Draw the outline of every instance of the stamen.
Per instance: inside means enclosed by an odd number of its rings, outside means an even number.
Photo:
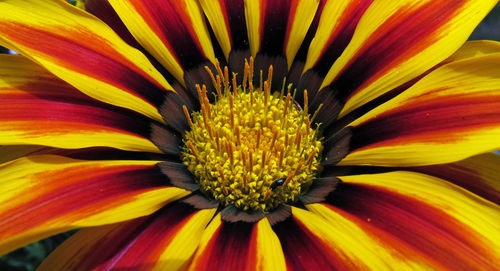
[[[230,92],[229,94],[230,111],[230,121],[231,127],[233,130],[235,125],[234,120],[234,101],[233,96]]]
[[[243,92],[246,92],[246,88],[247,84],[248,76],[250,72],[249,64],[248,63],[246,59],[245,58],[244,71],[243,81],[242,84]]]
[[[191,118],[187,108],[184,104],[183,107],[182,105],[183,111],[185,115],[189,125],[191,129],[193,129],[194,125]]]
[[[308,114],[308,95],[307,90],[304,90],[304,109],[303,109],[306,117]]]
[[[214,87],[216,88],[219,99],[222,99],[223,96],[222,91],[221,83],[221,79],[220,75],[217,75],[216,78],[216,84],[218,84]]]
[[[252,171],[253,169],[253,154],[250,150],[249,155],[249,171]]]
[[[300,151],[301,141],[301,137],[302,135],[300,131],[297,131],[295,143],[296,147],[296,151],[298,152]]]
[[[273,86],[272,85],[273,68],[273,67],[271,64],[268,70],[268,74],[267,79],[269,87]]]
[[[290,181],[297,173],[301,168],[302,166],[302,162],[303,161],[299,162],[296,168],[293,172],[293,173],[288,175],[283,185],[284,186],[286,187]]]
[[[311,122],[314,122],[315,119],[321,109],[323,105],[324,104],[320,104],[320,105],[313,115],[312,119],[311,117]]]
[[[282,148],[279,152],[279,162],[278,166],[281,170],[283,164],[284,152],[284,151]]]
[[[224,91],[225,93],[229,92],[229,78],[228,73],[228,69],[227,65],[224,69]]]
[[[233,88],[232,90],[236,95],[238,90],[236,78],[237,74],[233,72],[232,75],[233,75],[232,78],[232,86]]]
[[[262,130],[259,126],[259,129],[257,131],[256,148],[257,149],[261,148],[260,147],[260,140],[262,132]]]
[[[182,107],[190,129],[185,134],[182,160],[195,177],[203,193],[220,202],[222,206],[232,205],[242,210],[261,210],[266,213],[271,211],[283,203],[294,202],[315,178],[315,172],[319,167],[319,158],[318,153],[322,148],[317,133],[319,124],[314,131],[310,125],[319,113],[320,106],[311,119],[308,112],[309,104],[306,90],[304,90],[304,110],[294,106],[297,89],[293,89],[291,84],[287,86],[285,95],[279,95],[279,91],[272,94],[273,67],[269,66],[267,73],[267,80],[263,81],[264,71],[260,70],[260,83],[254,87],[254,59],[250,58],[245,64],[242,85],[238,86],[236,73],[232,73],[231,83],[229,79],[229,68],[220,66],[218,60],[214,65],[214,72],[205,66],[217,93],[215,102],[210,103],[206,86],[195,85],[201,110],[190,115],[186,106]],[[286,79],[284,78],[281,93],[285,92]]]
[[[217,82],[215,77],[213,73],[209,67],[207,66],[204,67],[207,72],[211,78],[213,86],[215,87],[217,86]]]
[[[188,146],[192,153],[196,158],[197,159],[199,160],[199,155],[192,142],[188,141]]]
[[[315,156],[317,152],[318,151],[314,149],[309,155],[307,160],[306,162],[306,166],[307,164],[310,168],[311,167],[313,159]]]

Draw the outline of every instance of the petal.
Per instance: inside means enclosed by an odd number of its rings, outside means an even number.
[[[465,41],[476,26],[496,4],[497,0],[485,0],[481,1],[467,0],[440,1],[436,0],[413,1],[409,0],[400,1],[380,0],[373,3],[367,10],[359,22],[352,40],[343,53],[334,64],[326,76],[321,88],[328,86],[336,91],[339,100],[346,103],[341,113],[342,116],[381,95],[415,78],[454,53]]]
[[[498,86],[500,85],[500,54],[491,54],[474,58],[469,58],[442,66],[432,72],[397,97],[376,108],[352,123],[351,152],[338,164],[349,165],[414,166],[453,162],[478,154],[500,149],[500,94]]]
[[[302,43],[313,20],[319,4],[319,0],[263,0],[261,1],[245,1],[245,10],[251,53],[255,57],[258,52],[271,56],[285,55],[289,66],[290,66],[299,48]]]
[[[413,259],[404,257],[405,256],[394,250],[391,246],[387,246],[365,232],[364,229],[358,226],[347,218],[343,217],[337,213],[333,212],[325,206],[321,204],[312,204],[305,206],[312,212],[296,208],[292,210],[296,223],[298,224],[313,237],[313,242],[317,242],[325,246],[324,250],[336,255],[336,259],[342,262],[334,265],[343,270],[358,270],[362,269],[371,270],[390,270],[423,269],[427,267],[426,265]]]
[[[273,226],[273,228],[281,243],[285,257],[287,270],[347,270],[364,267],[360,262],[353,262],[347,259],[346,255],[339,250],[331,240],[328,240],[329,234],[325,236],[321,234],[328,233],[329,225],[324,221],[313,214],[302,214],[305,212],[292,206],[293,217],[280,222]],[[310,221],[306,227],[303,216],[307,216]],[[311,230],[308,226],[315,226]]]
[[[81,148],[99,146],[105,146],[134,151],[161,152],[149,139],[151,120],[146,117],[129,110],[108,105],[92,99],[88,97],[25,58],[17,55],[0,55],[0,123],[0,145],[41,145],[65,148]]]
[[[452,55],[443,62],[446,63],[452,62],[469,58],[473,58],[489,54],[500,53],[500,42],[496,41],[482,40],[475,41],[468,41],[459,49]]]
[[[492,153],[488,153],[469,158],[455,163],[435,165],[420,167],[407,168],[407,170],[420,172],[446,180],[467,190],[474,193],[479,196],[500,205],[500,156]]]
[[[126,42],[130,45],[138,49],[142,49],[139,43],[135,39],[123,23],[110,4],[107,0],[85,0],[85,10],[95,16],[101,20],[109,26]]]
[[[111,225],[84,229],[74,235],[54,251],[42,264],[38,270],[110,270],[118,269],[149,270],[153,269],[160,270],[176,270],[185,265],[195,251],[205,227],[213,216],[215,209],[209,209],[198,211],[184,204],[178,204],[174,203],[148,217]]]
[[[328,201],[333,206],[360,220],[365,221],[371,225],[367,230],[373,235],[379,236],[389,247],[392,241],[404,244],[402,252],[410,247],[415,255],[420,255],[438,269],[461,270],[472,270],[480,267],[486,270],[494,270],[500,258],[500,246],[497,241],[500,231],[500,207],[444,180],[418,173],[400,171],[380,174],[359,175],[340,177],[343,182],[331,196]],[[374,227],[379,231],[385,232],[387,236],[378,234],[370,227]],[[399,249],[399,245],[394,245],[394,249]]]
[[[314,18],[320,2],[319,0],[294,0],[291,4],[290,9],[290,13],[288,16],[287,28],[284,45],[285,53],[288,65],[289,70],[297,53],[305,37]],[[274,35],[274,33],[270,33],[270,35]],[[269,2],[275,2],[274,0]]]
[[[310,44],[304,69],[305,72],[312,68],[319,73],[321,77],[324,77],[336,59],[338,58],[349,42],[352,36],[361,16],[371,4],[373,0],[345,0],[341,1],[325,1],[324,5],[316,32]]]
[[[0,176],[2,191],[0,198],[0,254],[45,237],[61,232],[80,227],[108,224],[126,220],[150,214],[169,202],[184,196],[190,192],[171,186],[166,178],[156,166],[156,161],[83,161],[52,155],[38,155],[25,157],[0,165]]]
[[[265,218],[256,223],[233,222],[223,222],[219,214],[212,221],[204,232],[200,245],[193,259],[189,268],[191,270],[285,270],[283,254],[278,239],[272,230],[268,220]]]
[[[106,25],[101,21],[87,13],[62,1],[52,0],[44,1],[30,0],[26,1],[8,0],[0,2],[0,42],[30,58],[78,89],[92,97],[107,103],[134,110],[159,121],[163,120],[156,109],[162,101],[163,94],[166,89],[173,89],[142,53],[128,45]]]
[[[249,48],[245,16],[244,0],[199,0],[200,4],[212,28],[227,61],[229,59],[229,55],[232,50],[245,50]]]
[[[171,0],[165,1],[157,0],[153,1],[135,0],[108,0],[137,41],[150,53],[180,82],[184,82],[184,74],[183,69],[186,70],[197,66],[207,60],[215,62],[215,56],[207,27],[204,21],[203,13],[196,1],[178,0]]]

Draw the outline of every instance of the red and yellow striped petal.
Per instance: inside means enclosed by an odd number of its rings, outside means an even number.
[[[286,259],[291,269],[306,270],[319,270],[323,268],[339,270],[412,270],[429,268],[425,264],[406,257],[392,248],[381,243],[375,238],[364,232],[364,230],[348,219],[337,214],[327,212],[328,209],[319,204],[306,205],[311,211],[296,208],[292,208],[293,218],[276,230],[286,237],[281,241],[286,243],[290,249]],[[287,223],[290,232],[285,234]],[[285,254],[289,250],[284,248]]]
[[[248,41],[248,37],[245,18],[245,13],[244,0],[199,0],[200,4],[213,30],[219,44],[227,60],[229,59],[229,55],[232,50],[244,50],[249,48]]]
[[[190,270],[285,270],[285,263],[282,250],[278,239],[272,230],[268,220],[265,218],[256,223],[252,223],[238,222],[234,223],[221,221],[221,215],[217,215],[212,221],[204,232],[200,245],[189,267]]]
[[[112,147],[131,151],[162,152],[148,139],[150,131],[150,119],[135,112],[103,103],[92,99],[51,74],[39,66],[21,56],[15,55],[0,55],[0,145],[42,145],[63,148],[80,148],[100,146]]]
[[[326,201],[333,206],[332,210],[357,224],[368,234],[384,243],[386,247],[391,247],[410,258],[423,259],[435,269],[462,270],[495,270],[500,259],[500,245],[497,240],[500,235],[500,206],[483,199],[453,184],[431,176],[413,172],[397,171],[397,172],[339,177],[343,181]]]
[[[407,168],[407,170],[420,172],[443,179],[468,190],[483,198],[500,205],[500,155],[492,153],[481,154],[455,163],[419,167]]]
[[[500,41],[480,40],[475,41],[468,41],[459,49],[452,55],[440,64],[442,64],[462,60],[469,58],[473,58],[496,53],[500,53]]]
[[[168,180],[156,166],[156,161],[81,161],[53,155],[36,155],[22,158],[0,165],[0,186],[2,190],[0,197],[0,254],[57,233],[80,227],[100,225],[113,223],[151,214],[169,202],[187,195],[188,191],[171,186]]]
[[[61,0],[49,0],[45,1],[31,0],[24,1],[16,0],[0,1],[0,43],[32,59],[62,79],[86,94],[104,102],[134,110],[159,121],[163,121],[156,108],[163,100],[163,93],[167,90],[173,89],[142,53],[126,44],[114,31],[101,21],[87,13]]]
[[[197,247],[204,229],[215,213],[215,209],[196,210],[185,204],[178,204],[174,203],[148,217],[117,224],[85,229],[77,233],[59,247],[42,264],[38,270],[128,270],[177,270],[186,265]]]
[[[267,0],[253,1],[249,0],[245,2],[245,12],[251,52],[254,58],[258,52],[271,56],[282,55],[286,56],[289,68],[301,45],[314,18],[319,4],[319,0]]]
[[[114,30],[123,40],[133,47],[143,50],[141,46],[135,39],[121,20],[115,11],[107,0],[85,0],[85,10],[91,14],[95,16],[101,20]]]
[[[397,97],[381,105],[350,124],[353,128],[349,154],[338,163],[342,165],[415,166],[454,162],[477,154],[500,149],[500,75],[500,54],[490,54],[484,56],[469,58],[442,66],[432,72]]]
[[[318,69],[324,77],[333,63],[341,54],[349,42],[352,36],[361,16],[374,0],[344,0],[342,1],[323,1],[323,7],[315,35],[310,44],[304,68],[304,72],[310,69]]]
[[[330,86],[337,91],[338,99],[346,103],[340,115],[344,115],[379,96],[417,77],[454,53],[466,40],[476,26],[496,4],[498,0],[483,0],[479,1],[471,0],[425,0],[421,1],[405,0],[398,1],[388,0],[380,0],[373,3],[367,10],[361,19],[350,43],[325,77],[322,87]]]
[[[204,20],[203,12],[196,1],[180,0],[108,0],[137,41],[150,53],[180,82],[184,82],[184,71],[197,66],[207,60],[215,62],[215,55],[207,27]]]

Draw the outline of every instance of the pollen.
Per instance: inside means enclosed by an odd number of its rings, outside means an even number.
[[[265,214],[285,203],[292,203],[298,200],[298,196],[306,191],[313,181],[318,170],[322,145],[318,133],[318,125],[314,130],[311,126],[315,113],[312,118],[308,111],[307,91],[305,91],[303,109],[295,104],[291,87],[274,92],[271,91],[272,65],[269,69],[266,81],[260,80],[259,88],[253,85],[253,58],[246,62],[242,85],[237,85],[235,73],[230,83],[227,66],[223,71],[216,62],[216,76],[207,68],[216,90],[215,101],[210,103],[205,86],[196,86],[202,110],[190,114],[185,106],[183,107],[190,129],[185,133],[182,160],[195,177],[201,188],[201,192],[211,198],[219,201],[222,206],[232,205],[244,211],[253,211],[262,210]]]

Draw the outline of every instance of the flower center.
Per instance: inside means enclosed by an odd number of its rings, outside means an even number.
[[[250,65],[246,65],[243,86],[238,86],[234,77],[231,88],[227,79],[227,67],[224,76],[220,68],[217,77],[211,75],[218,94],[214,103],[210,104],[205,87],[197,87],[201,106],[201,111],[190,114],[184,108],[191,130],[186,132],[184,140],[185,144],[182,160],[194,175],[204,194],[217,200],[224,206],[233,205],[242,210],[261,210],[267,213],[283,203],[294,203],[298,196],[306,190],[312,182],[319,165],[319,155],[322,149],[322,145],[318,137],[318,132],[310,127],[311,120],[307,107],[307,97],[304,106],[304,111],[294,104],[290,88],[285,95],[283,88],[280,92],[271,93],[269,81],[264,81],[261,88],[254,88],[252,84],[252,60]],[[272,77],[272,67],[270,67],[268,79]],[[225,84],[222,92],[221,80]],[[249,88],[245,86],[248,78]]]

